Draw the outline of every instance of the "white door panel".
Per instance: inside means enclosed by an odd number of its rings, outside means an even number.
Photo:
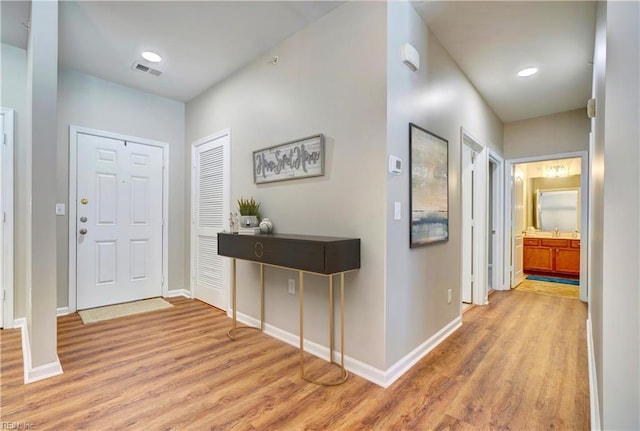
[[[3,292],[0,296],[0,328],[5,328],[4,319],[5,297],[4,293],[6,288],[12,288],[4,285],[5,273],[5,259],[4,252],[5,248],[4,243],[4,226],[0,226],[0,292]],[[5,187],[4,182],[4,172],[0,171],[0,214],[4,214],[4,209],[5,205],[4,200],[4,191]],[[4,144],[0,148],[0,166],[3,171],[5,167],[5,163]],[[0,137],[5,140],[4,121],[5,123],[4,115],[0,115]]]
[[[194,296],[207,303],[223,310],[228,310],[228,277],[224,258],[217,255],[217,234],[223,230],[229,215],[229,137],[228,133],[223,133],[194,146],[192,162],[193,169],[192,196],[193,205],[192,210],[192,277]]]
[[[462,285],[461,300],[465,303],[473,303],[473,260],[474,256],[473,241],[474,217],[473,209],[474,199],[473,186],[474,188],[474,163],[473,150],[466,145],[462,145],[462,203],[463,223],[462,242],[463,246],[462,255]]]
[[[523,263],[523,254],[524,250],[523,245],[523,239],[524,239],[522,235],[517,235],[514,240],[514,254],[515,252],[514,261],[514,276],[513,287],[515,287],[519,284],[524,280]]]
[[[163,148],[79,133],[78,138],[77,225],[77,309],[83,309],[153,297],[162,295],[162,176]]]
[[[524,280],[523,263],[523,232],[525,229],[525,197],[524,180],[517,175],[514,180],[514,211],[513,234],[513,280],[512,287],[515,287]]]

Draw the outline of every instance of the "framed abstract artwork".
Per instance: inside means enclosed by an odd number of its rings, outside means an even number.
[[[448,212],[448,141],[410,122],[409,126],[411,178],[410,183],[410,248],[447,241],[449,237]]]

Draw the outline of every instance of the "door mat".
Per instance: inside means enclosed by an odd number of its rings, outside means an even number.
[[[534,275],[527,275],[525,279],[537,281],[541,281],[566,284],[579,286],[579,280],[561,278],[557,277],[542,276]]]
[[[131,302],[84,310],[78,312],[84,324],[88,324],[128,316],[154,311],[173,307],[173,305],[161,298],[153,298],[144,300]]]

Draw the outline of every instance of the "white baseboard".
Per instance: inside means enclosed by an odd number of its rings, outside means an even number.
[[[422,344],[391,367],[386,371],[381,370],[347,355],[344,355],[345,367],[348,371],[382,387],[387,388],[392,384],[428,353],[462,325],[461,317],[458,317]],[[269,324],[265,323],[265,333],[288,344],[298,348],[300,344],[300,337]],[[329,360],[329,348],[314,342],[305,339],[304,344],[305,351],[324,360]],[[237,316],[238,321],[251,326],[260,326],[260,320],[239,312]],[[334,349],[334,362],[340,362],[340,352]],[[231,309],[227,314],[231,316]]]
[[[165,297],[171,298],[172,297],[185,297],[193,300],[193,296],[190,290],[184,289],[177,289],[175,290],[171,290],[167,291],[167,293]]]
[[[61,307],[57,308],[57,315],[58,317],[68,315],[69,313],[69,308],[67,307]]]
[[[57,356],[55,361],[50,363],[44,364],[36,367],[32,367],[32,363],[29,338],[27,323],[26,318],[19,318],[14,321],[14,326],[21,328],[21,333],[23,357],[24,383],[28,384],[51,377],[59,375],[63,373],[62,367]]]
[[[28,374],[25,379],[25,384],[33,383],[34,382],[52,377],[63,374],[63,370],[58,358],[56,354],[56,361],[36,367],[29,370]]]
[[[393,365],[385,372],[385,383],[384,387],[388,387],[404,374],[420,360],[452,334],[455,331],[462,326],[461,315],[456,318],[431,337],[415,349]]]
[[[593,344],[593,335],[590,315],[586,322],[587,339],[588,359],[589,382],[590,394],[591,429],[594,431],[601,431],[600,413],[598,394],[597,369],[596,370],[595,352]]]

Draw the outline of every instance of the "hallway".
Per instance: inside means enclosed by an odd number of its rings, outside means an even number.
[[[23,386],[19,329],[0,331],[2,385],[0,389],[1,422],[34,424],[35,429],[161,429],[348,430],[503,429],[526,430],[540,429],[589,430],[589,397],[585,329],[586,305],[576,299],[557,298],[525,292],[493,292],[488,306],[477,306],[465,312],[463,326],[386,390],[352,374],[343,386],[327,388],[306,383],[299,378],[297,349],[263,334],[248,331],[234,344],[226,336],[230,320],[217,310],[195,300],[173,297],[171,309],[84,326],[76,313],[58,319],[59,354],[65,374]],[[307,355],[308,368],[320,372],[327,371],[324,362]]]

